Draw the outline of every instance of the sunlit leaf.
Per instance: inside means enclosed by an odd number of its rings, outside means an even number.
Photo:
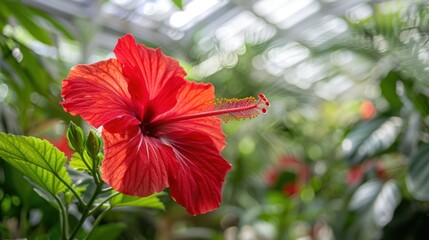
[[[85,150],[83,154],[84,156],[84,161],[81,157],[79,153],[75,153],[72,155],[70,163],[69,162],[70,167],[75,168],[73,169],[79,170],[92,171],[87,167],[92,168],[92,163],[91,159],[88,155],[86,151]]]
[[[181,10],[183,10],[183,4],[182,0],[172,0],[173,3]]]
[[[147,197],[139,197],[120,194],[111,199],[110,202],[111,206],[114,207],[126,206],[143,207],[159,209],[164,209],[164,205],[160,200],[158,197],[163,193],[157,193]]]
[[[51,194],[57,194],[57,193],[66,191],[66,185],[62,182],[72,183],[65,167],[67,159],[63,153],[46,140],[43,140],[32,137],[18,136],[2,133],[0,131],[0,157],[12,166],[19,170],[26,176]]]
[[[355,165],[360,163],[366,159],[374,156],[378,153],[390,147],[396,140],[402,126],[402,119],[398,117],[391,117],[389,118],[380,118],[364,122],[355,127],[349,134],[343,142],[342,145],[347,162],[351,165]]]
[[[63,34],[63,36],[64,36],[69,39],[73,39],[73,37],[69,30],[64,26],[56,19],[52,17],[46,13],[35,8],[32,8],[28,7],[31,9],[32,13],[33,14],[38,16],[49,22],[54,28]]]
[[[24,7],[22,3],[18,1],[6,1],[1,4],[4,4],[4,7],[11,9],[14,16],[27,31],[36,39],[43,43],[50,45],[52,41],[49,35],[48,31],[40,27],[32,16],[34,16],[31,11],[29,7]]]
[[[429,201],[429,145],[422,145],[415,154],[411,156],[410,161],[407,178],[407,186],[410,192],[413,196],[415,198],[422,201]]]

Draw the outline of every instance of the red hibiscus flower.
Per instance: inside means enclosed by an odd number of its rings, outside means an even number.
[[[137,196],[147,196],[170,187],[170,194],[174,200],[185,207],[189,213],[194,215],[207,212],[219,207],[221,200],[221,190],[226,174],[231,166],[220,154],[225,144],[225,136],[222,131],[220,118],[227,120],[253,117],[260,113],[265,113],[269,103],[261,93],[258,100],[254,98],[215,100],[214,87],[210,84],[190,82],[184,78],[186,74],[177,61],[162,54],[160,49],[150,49],[141,44],[137,44],[130,34],[120,38],[114,50],[116,58],[87,65],[78,65],[72,68],[67,79],[63,80],[62,93],[64,109],[74,115],[78,114],[90,124],[95,127],[103,126],[102,135],[104,142],[105,158],[101,164],[102,179],[119,192]]]

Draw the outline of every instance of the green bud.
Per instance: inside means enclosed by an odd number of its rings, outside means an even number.
[[[82,129],[78,126],[72,122],[70,122],[69,127],[66,134],[68,140],[68,144],[71,149],[77,152],[82,153],[83,149],[84,139],[84,134]]]
[[[98,159],[97,158],[98,153],[101,151],[102,145],[102,141],[100,137],[93,131],[90,131],[86,140],[86,149],[88,153],[89,156],[94,160]]]

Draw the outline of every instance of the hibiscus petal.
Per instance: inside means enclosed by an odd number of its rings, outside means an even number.
[[[218,208],[221,202],[221,192],[223,183],[226,175],[231,166],[220,154],[210,137],[205,134],[198,132],[181,131],[177,132],[172,132],[165,141],[173,148],[179,165],[174,169],[176,177],[174,181],[170,182],[170,194],[174,200],[186,208],[189,213],[194,215],[204,213]]]
[[[67,79],[64,80],[62,86],[62,96],[64,100],[61,104],[66,111],[74,115],[79,115],[90,124],[96,128],[112,120],[121,116],[127,118],[129,123],[138,124],[138,120],[134,118],[130,95],[127,89],[127,83],[123,76],[120,63],[115,59],[110,59],[106,61],[101,61],[94,64],[84,65],[78,65],[72,68]]]
[[[154,193],[164,190],[168,185],[169,180],[172,181],[172,176],[168,176],[176,166],[176,161],[174,161],[174,154],[172,148],[164,144],[158,139],[149,137],[142,135],[138,127],[131,127],[122,133],[113,133],[103,130],[102,134],[105,147],[105,157],[102,162],[101,169],[103,180],[116,190],[125,194],[139,196],[148,196]]]
[[[129,90],[133,98],[138,99],[136,100],[147,107],[152,104],[156,104],[156,107],[151,106],[154,115],[160,114],[172,108],[176,103],[176,94],[185,82],[184,76],[186,75],[185,71],[180,66],[177,61],[162,54],[161,49],[154,49],[148,48],[142,44],[136,44],[134,37],[128,34],[118,40],[118,43],[115,48],[114,52],[119,61],[124,65],[124,74],[129,82]]]
[[[171,110],[153,120],[156,121],[173,117],[186,115],[201,112],[208,109],[215,99],[214,91],[214,87],[210,84],[187,82],[180,90],[177,96],[177,104]],[[159,132],[168,134],[166,133],[183,129],[191,131],[197,131],[208,135],[213,141],[220,152],[225,145],[225,135],[222,130],[221,125],[221,120],[215,116],[210,117],[198,118],[181,121],[167,123],[159,128]]]

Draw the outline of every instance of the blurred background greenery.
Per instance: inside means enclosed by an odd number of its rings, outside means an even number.
[[[60,105],[60,87],[71,66],[80,63],[89,63],[114,56],[111,52],[118,38],[131,32],[139,41],[153,47],[161,47],[166,54],[178,58],[191,80],[210,82],[215,85],[217,97],[245,97],[263,92],[272,103],[268,113],[250,121],[230,122],[224,125],[228,144],[222,154],[234,165],[224,186],[222,208],[208,214],[192,217],[165,195],[166,211],[127,208],[109,213],[104,220],[104,239],[302,239],[429,239],[429,81],[426,77],[429,66],[429,2],[423,0],[197,0],[23,0],[1,0],[0,5],[0,131],[35,136],[48,139],[68,154],[64,131],[69,121],[86,124],[64,112]],[[59,229],[56,210],[34,193],[24,177],[0,160],[0,238],[50,239]]]

